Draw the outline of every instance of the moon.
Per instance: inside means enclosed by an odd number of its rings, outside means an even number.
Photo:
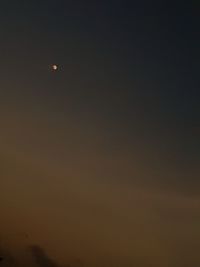
[[[58,70],[58,65],[54,64],[52,66],[52,70],[54,71]]]

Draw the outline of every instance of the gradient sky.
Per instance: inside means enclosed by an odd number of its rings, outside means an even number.
[[[1,53],[0,102],[0,119],[1,123],[0,146],[0,178],[1,183],[0,206],[1,215],[0,234],[0,247],[22,262],[29,259],[28,247],[34,245],[41,247],[51,257],[61,264],[71,263],[76,267],[82,262],[89,266],[145,266],[181,267],[198,266],[200,262],[199,248],[200,244],[200,143],[199,138],[200,130],[200,95],[198,86],[199,54],[198,20],[199,4],[194,1],[190,4],[172,5],[161,3],[157,5],[143,1],[139,4],[133,1],[44,1],[7,1],[0,3],[0,49]],[[58,64],[59,68],[55,73],[51,69],[51,64]]]

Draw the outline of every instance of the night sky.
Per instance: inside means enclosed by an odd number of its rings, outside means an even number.
[[[155,5],[150,1],[86,1],[38,0],[20,1],[2,0],[0,4],[0,184],[1,191],[0,196],[0,254],[13,258],[15,265],[28,266],[76,266],[173,267],[187,267],[200,266],[200,120],[199,61],[199,18],[200,4],[196,1],[179,5],[175,2],[171,5],[161,2]],[[42,258],[43,252],[57,264],[34,262],[34,258]],[[59,67],[56,71],[51,67],[55,64]]]

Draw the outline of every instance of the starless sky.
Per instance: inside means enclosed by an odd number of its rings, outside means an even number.
[[[200,112],[199,103],[200,97],[198,85],[199,57],[198,17],[199,7],[198,1],[181,5],[161,3],[156,5],[148,1],[80,1],[31,1],[7,1],[0,3],[0,51],[1,57],[0,72],[0,120],[1,124],[0,145],[0,180],[1,184],[0,207],[1,214],[0,239],[2,248],[7,250],[21,261],[28,257],[25,251],[31,245],[39,246],[60,263],[76,263],[77,259],[89,266],[165,266],[178,267],[199,265],[200,230],[200,191],[200,150],[199,133]],[[52,64],[58,64],[58,71],[52,71]]]

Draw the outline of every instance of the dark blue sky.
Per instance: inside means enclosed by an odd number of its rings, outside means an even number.
[[[5,211],[5,218],[15,218],[18,222],[15,230],[18,231],[21,223],[38,237],[37,242],[63,259],[67,236],[66,232],[58,250],[51,244],[60,238],[68,217],[65,209],[69,209],[72,218],[66,231],[70,236],[70,241],[75,244],[80,235],[83,243],[87,245],[84,252],[78,251],[89,258],[92,248],[97,257],[105,253],[104,246],[108,247],[108,255],[121,255],[129,262],[144,267],[146,263],[137,258],[137,254],[151,255],[152,263],[165,254],[166,258],[170,259],[167,266],[183,266],[181,255],[186,251],[185,261],[191,266],[200,262],[196,248],[198,243],[197,210],[199,203],[200,116],[199,69],[199,3],[194,1],[186,3],[166,3],[154,4],[148,1],[79,1],[6,1],[0,3],[0,51],[1,55],[0,104],[0,114],[2,131],[1,144],[2,173],[4,192],[0,208]],[[141,239],[146,245],[154,242],[155,250],[152,254],[129,239],[129,234],[137,235],[139,225],[144,224],[145,231],[140,229]],[[53,229],[52,234],[37,230],[29,220],[33,214]],[[105,227],[104,238],[100,238],[103,230],[99,226],[106,217],[109,223]],[[122,234],[123,244],[127,244],[127,251],[122,248],[117,233]],[[80,217],[87,230],[78,229]],[[58,64],[59,68],[57,72],[52,72],[51,64]],[[10,209],[7,201],[14,194]],[[130,246],[134,246],[138,253],[132,253]],[[189,250],[187,244],[195,247],[193,252]],[[61,219],[48,221],[56,215]],[[72,255],[77,250],[72,245]],[[159,259],[159,266],[166,266]],[[158,240],[151,239],[154,233]],[[15,216],[20,209],[21,216]],[[145,236],[146,230],[149,235],[149,239]],[[83,210],[88,215],[83,217]],[[178,229],[182,222],[184,227]],[[38,184],[41,188],[38,194]],[[122,221],[123,216],[128,220]]]

